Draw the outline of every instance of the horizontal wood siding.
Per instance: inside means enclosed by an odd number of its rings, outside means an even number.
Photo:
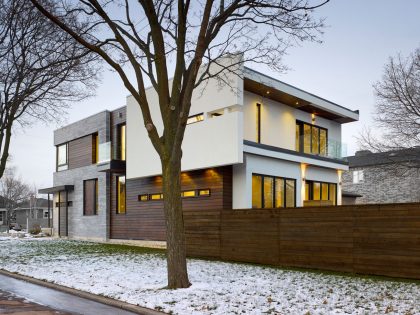
[[[116,214],[115,184],[115,175],[113,175],[111,193],[111,238],[122,239],[165,240],[165,222],[163,210],[163,201],[152,201],[138,202],[138,195],[145,194],[162,193],[162,177],[160,176],[131,180],[129,178],[126,182],[127,195],[126,196],[126,214]],[[230,166],[219,168],[193,171],[182,174],[181,178],[182,190],[205,189],[210,189],[212,195],[192,198],[183,198],[183,211],[190,211],[195,210],[204,211],[210,211],[216,209],[223,209],[227,204],[231,208],[232,200],[231,202],[232,194],[223,193],[225,189],[231,192],[232,180],[232,168]]]
[[[190,256],[293,267],[298,267],[407,278],[420,279],[420,202],[410,204],[360,205],[257,210],[214,210],[204,211],[196,210],[186,211],[184,216],[187,245],[187,252]]]
[[[92,147],[93,143],[93,138],[91,134],[87,136],[70,141],[68,147],[68,169],[74,169],[80,167],[87,166],[92,164],[92,157],[93,151]]]

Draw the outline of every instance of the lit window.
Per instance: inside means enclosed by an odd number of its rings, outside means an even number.
[[[334,206],[336,203],[336,188],[337,184],[333,183],[320,182],[310,181],[306,181],[305,184],[305,200],[327,201],[331,201]]]
[[[197,192],[194,190],[191,190],[187,191],[183,191],[181,194],[181,196],[185,198],[196,197]]]
[[[358,171],[353,171],[353,183],[356,183],[354,184],[360,183],[364,181],[364,171],[362,170],[356,170]]]
[[[92,135],[92,163],[94,164],[98,163],[99,144],[99,138],[97,133]]]
[[[199,192],[199,196],[210,196],[210,189],[200,189]]]
[[[202,112],[201,114],[199,114],[188,117],[187,121],[187,125],[190,124],[191,124],[203,121],[204,120],[204,116]]]
[[[149,199],[152,200],[162,200],[163,198],[163,194],[151,194]]]
[[[314,154],[324,156],[328,155],[327,154],[328,138],[327,133],[327,129],[316,126],[306,123],[297,120],[296,125],[296,135],[295,139],[296,147],[296,151],[305,153],[310,154]]]
[[[119,150],[119,154],[120,160],[126,161],[126,126],[127,125],[123,124],[118,127],[118,140],[119,146],[118,144]]]
[[[138,196],[138,201],[148,201],[149,199],[149,195],[145,194],[141,195]]]
[[[258,175],[252,174],[252,208],[266,208],[295,207],[296,183],[295,179],[287,179],[279,177],[268,176],[264,175]]]
[[[117,176],[117,213],[120,214],[124,214],[126,211],[126,185],[125,176]]]
[[[67,170],[68,168],[68,144],[67,143],[57,146],[57,171]]]

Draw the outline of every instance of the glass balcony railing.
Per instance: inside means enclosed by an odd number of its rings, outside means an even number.
[[[111,161],[112,157],[112,147],[111,142],[105,142],[107,143],[103,143],[99,144],[98,149],[98,164],[109,162]]]
[[[347,144],[344,143],[339,141],[328,139],[328,144],[327,157],[336,159],[345,160],[347,156]]]

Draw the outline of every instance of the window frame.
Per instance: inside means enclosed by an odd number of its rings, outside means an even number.
[[[99,137],[98,133],[93,133],[92,136],[92,164],[97,164],[99,161]]]
[[[261,143],[261,105],[260,103],[256,103],[256,133],[257,133],[256,137],[257,143]]]
[[[353,170],[352,177],[352,183],[355,184],[359,184],[364,183],[364,170]]]
[[[66,142],[56,146],[56,170],[57,172],[61,171],[68,170],[69,158],[69,144],[70,143]],[[65,146],[66,150],[66,160],[64,164],[59,164],[59,148],[63,146]]]
[[[320,126],[305,122],[306,121],[296,120],[296,126],[299,130],[298,136],[297,138],[295,134],[295,149],[300,149],[296,152],[321,156],[328,156],[328,144],[329,140],[328,129]],[[305,152],[305,148],[304,127],[305,125],[309,126],[310,130],[310,144],[309,142],[310,153]],[[316,153],[313,152],[313,137],[314,139],[313,130],[318,128],[317,134],[317,138],[318,142],[317,146],[319,151]],[[326,135],[325,150],[325,154],[321,154],[322,150],[321,143],[321,130],[325,131]]]
[[[313,180],[305,180],[305,198],[306,198],[306,194],[308,194],[309,199],[305,199],[303,200],[306,201],[326,201],[322,199],[323,191],[322,186],[323,188],[323,184],[327,184],[328,190],[328,197],[327,201],[333,201],[334,201],[333,205],[337,205],[337,201],[338,189],[337,190],[338,183],[328,182]],[[314,200],[313,197],[313,184],[317,182],[320,186],[320,192],[319,190],[320,195],[320,199],[318,200]],[[330,185],[334,185],[335,187],[335,195],[333,200],[331,199],[330,192],[331,192]],[[307,191],[307,186],[306,188],[307,183],[309,186],[309,191]]]
[[[287,181],[290,180],[294,182],[294,198],[293,207],[296,207],[297,184],[297,180],[293,178],[284,177],[278,176],[268,175],[257,173],[252,173],[251,177],[256,176],[261,176],[261,185],[260,189],[261,193],[261,209],[265,209],[264,186],[264,179],[265,177],[269,177],[273,179],[273,191],[272,196],[273,200],[272,201],[273,209],[283,208],[287,208]],[[284,206],[280,207],[276,207],[276,179],[282,179],[283,181],[283,196],[282,200]],[[252,204],[252,209],[260,209],[258,208],[254,208]],[[252,193],[253,195],[253,191],[251,189]],[[272,208],[268,208],[266,209],[270,209]]]
[[[125,122],[120,124],[117,127],[117,141],[118,155],[118,159],[122,161],[126,161],[127,143],[127,126]],[[123,144],[122,130],[124,128],[124,146]]]
[[[93,179],[89,179],[83,180],[83,216],[93,216],[98,215],[99,201],[99,191],[98,178],[91,178]],[[95,190],[94,188],[95,196],[94,200],[93,213],[91,214],[86,214],[86,182],[90,182],[88,181],[95,181]]]
[[[126,204],[126,176],[124,175],[117,175],[116,177],[115,175],[116,181],[116,214],[119,215],[125,215],[127,211]],[[120,186],[121,184],[119,180],[122,177],[124,177],[124,183],[125,187],[124,192],[124,198],[125,202],[124,207],[124,213],[120,208]]]

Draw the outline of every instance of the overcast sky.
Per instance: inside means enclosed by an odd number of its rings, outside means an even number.
[[[399,53],[407,55],[420,46],[420,0],[333,0],[328,4],[319,10],[318,14],[326,18],[327,27],[322,38],[323,44],[306,43],[289,51],[283,62],[292,69],[285,74],[267,73],[281,80],[346,107],[360,110],[360,121],[343,125],[343,142],[347,143],[349,156],[357,150],[355,137],[363,127],[370,124],[374,101],[372,84],[381,78],[383,67],[389,57]],[[53,124],[47,126],[39,124],[25,130],[15,129],[11,146],[12,163],[26,182],[39,188],[52,186],[52,177],[55,167],[55,149],[53,145],[53,130],[60,126]],[[111,110],[124,105],[128,93],[114,73],[108,71],[103,73],[103,79],[97,91],[97,96],[82,103],[76,104],[69,109],[65,124],[73,122],[106,109]],[[253,66],[256,70],[271,71]]]

